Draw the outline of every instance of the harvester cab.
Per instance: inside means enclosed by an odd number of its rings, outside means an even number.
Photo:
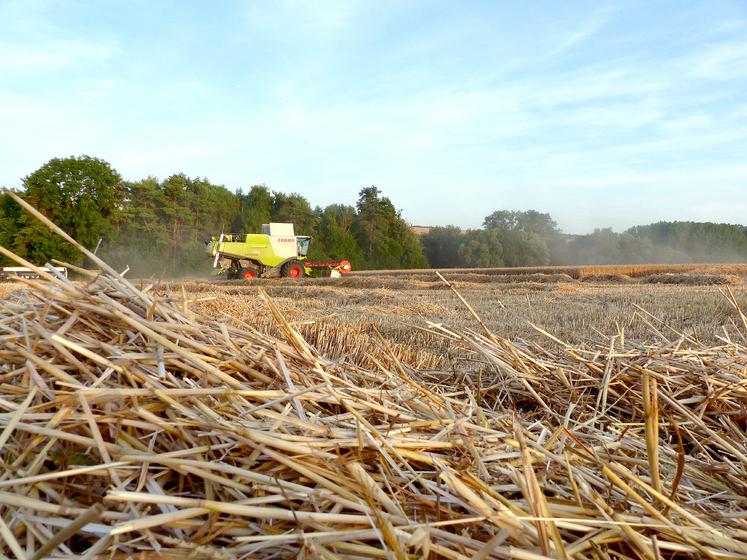
[[[213,259],[213,267],[221,274],[225,274],[227,279],[243,279],[247,280],[259,277],[280,277],[299,278],[312,275],[314,269],[327,269],[330,276],[338,276],[350,272],[351,268],[349,261],[340,261],[320,263],[311,263],[306,260],[311,240],[310,236],[295,236],[293,223],[271,223],[263,225],[260,234],[223,234],[213,237],[207,242],[206,251]]]

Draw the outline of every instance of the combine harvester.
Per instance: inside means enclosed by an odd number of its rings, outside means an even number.
[[[244,279],[280,277],[291,278],[300,278],[314,275],[314,270],[324,271],[324,275],[338,277],[349,272],[352,268],[350,262],[345,260],[326,262],[308,262],[306,258],[311,240],[311,236],[295,236],[293,223],[271,223],[262,225],[262,234],[222,234],[213,237],[206,244],[206,251],[213,259],[213,268],[218,270],[218,274],[225,274],[226,279]]]

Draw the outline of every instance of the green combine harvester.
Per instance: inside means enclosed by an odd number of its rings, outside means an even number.
[[[222,234],[213,237],[206,244],[206,251],[213,259],[213,268],[228,279],[245,279],[280,277],[287,278],[300,278],[314,275],[314,270],[321,271],[321,275],[338,277],[351,271],[351,263],[346,260],[327,262],[308,262],[306,259],[311,240],[311,236],[295,236],[293,223],[271,223],[262,225],[262,234]]]

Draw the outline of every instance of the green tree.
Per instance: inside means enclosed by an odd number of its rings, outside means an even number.
[[[179,267],[182,254],[186,243],[193,241],[196,230],[195,223],[196,218],[193,209],[193,192],[191,188],[192,181],[183,174],[175,174],[166,179],[161,186],[161,197],[162,203],[159,209],[159,213],[165,225],[168,238],[168,250],[165,256],[169,261],[168,266],[173,270]]]
[[[237,214],[233,221],[233,231],[239,233],[260,233],[262,224],[270,222],[273,209],[273,197],[267,186],[263,185],[253,185],[248,193],[244,194],[240,191],[237,193],[238,205]]]
[[[317,217],[306,198],[299,194],[293,192],[289,195],[274,191],[273,196],[272,211],[271,218],[273,222],[290,223],[294,224],[294,230],[297,235],[309,235],[315,232],[317,224]]]
[[[125,196],[119,209],[114,216],[114,226],[117,233],[116,238],[104,247],[104,258],[121,269],[128,265],[135,275],[144,276],[163,273],[165,269],[165,258],[170,248],[170,239],[166,221],[162,213],[165,203],[161,186],[157,178],[150,177],[136,182],[124,182]]]
[[[357,237],[365,258],[365,265],[369,268],[377,269],[398,268],[422,268],[428,265],[419,240],[388,198],[380,196],[381,192],[376,186],[361,189],[357,205],[357,218],[356,227]]]
[[[361,189],[358,200],[356,205],[358,214],[358,225],[359,237],[367,259],[372,261],[375,244],[386,228],[386,221],[385,214],[386,212],[384,200],[380,198],[381,191],[376,187],[372,186]]]
[[[535,233],[517,230],[500,232],[502,231],[494,230],[498,235],[498,237],[503,247],[503,259],[507,267],[547,266],[550,262],[550,252],[546,242],[541,236]]]
[[[207,194],[205,201],[208,211],[205,226],[200,232],[205,239],[209,239],[210,236],[229,231],[235,219],[239,213],[240,202],[236,195],[223,186],[214,185],[207,183]]]
[[[494,212],[485,218],[483,224],[485,228],[510,231],[520,231],[528,233],[534,233],[544,238],[547,238],[560,233],[555,222],[550,215],[538,212],[534,210],[526,211],[498,211]]]
[[[0,246],[7,247],[12,247],[15,243],[18,232],[21,209],[15,201],[9,196],[4,193],[0,193]],[[14,262],[0,255],[0,266],[13,266]]]
[[[422,245],[417,237],[412,231],[411,227],[401,216],[401,212],[395,212],[390,218],[388,233],[389,238],[396,246],[399,251],[398,260],[392,264],[391,268],[399,268],[410,269],[425,268],[429,265],[423,253]]]
[[[568,252],[570,262],[574,264],[612,264],[621,262],[619,235],[610,228],[605,228],[601,229],[595,229],[593,233],[577,237],[572,241]]]
[[[463,260],[465,265],[472,267],[497,267],[504,266],[503,253],[503,248],[497,231],[493,229],[485,229],[481,230],[474,230],[467,233],[459,248],[459,254]]]
[[[556,261],[563,246],[561,233],[549,214],[545,214],[532,210],[527,211],[496,211],[485,218],[484,223],[485,228],[496,232],[503,248],[503,260],[507,266],[540,266],[549,264],[551,260],[551,246],[554,250]]]
[[[112,216],[116,213],[124,194],[121,176],[105,161],[87,156],[53,159],[23,180],[23,197],[39,211],[62,228],[81,244],[93,249],[100,239],[110,239],[116,234],[111,222]],[[14,247],[18,254],[37,264],[43,264],[55,257],[72,263],[81,263],[84,257],[72,247],[29,214],[24,212],[20,216]]]
[[[331,204],[318,213],[319,224],[316,237],[312,242],[310,258],[314,260],[338,260],[345,259],[350,261],[355,269],[363,265],[363,255],[353,232],[356,216],[355,207],[339,204]]]
[[[621,263],[636,264],[649,263],[654,262],[654,253],[655,249],[653,244],[649,238],[644,236],[635,236],[630,233],[626,232],[620,235],[618,240],[620,260]]]
[[[420,239],[423,249],[424,254],[430,266],[434,268],[439,268],[460,267],[466,264],[463,257],[460,253],[460,248],[466,240],[465,235],[459,227],[451,225],[443,227],[432,227],[428,233],[421,236]]]
[[[205,256],[204,242],[213,235],[230,230],[230,225],[238,214],[239,198],[224,187],[210,183],[207,179],[187,177],[183,174],[174,174],[162,182],[152,177],[136,182],[125,182],[125,196],[120,208],[113,218],[113,223],[118,234],[115,242],[106,247],[106,257],[119,267],[129,266],[135,275],[166,274],[171,275],[207,271],[209,263]]]
[[[656,254],[673,256],[681,260],[700,262],[747,262],[747,226],[742,225],[704,222],[676,222],[661,222],[632,228],[625,232],[637,237],[648,237],[654,246]]]

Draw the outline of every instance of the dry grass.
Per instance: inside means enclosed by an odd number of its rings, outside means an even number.
[[[658,274],[652,274],[641,278],[641,282],[653,284],[702,285],[737,285],[742,283],[741,277],[733,274],[718,274],[696,273],[662,273]]]
[[[0,281],[0,300],[4,300],[15,295],[19,290],[23,290],[25,287],[24,285],[18,282]]]
[[[253,294],[228,294],[209,315],[207,305],[216,301],[208,290],[166,292],[148,285],[139,290],[115,274],[104,273],[89,285],[46,277],[46,282],[28,281],[29,290],[15,301],[0,303],[0,438],[3,465],[0,469],[0,552],[20,558],[389,558],[546,560],[552,558],[746,558],[747,461],[745,401],[747,397],[747,317],[739,314],[739,300],[724,298],[737,322],[718,346],[705,345],[689,334],[654,326],[657,344],[639,345],[617,330],[613,336],[581,348],[556,339],[553,344],[515,343],[493,333],[486,323],[483,332],[433,325],[430,329],[471,362],[467,368],[417,372],[402,366],[385,337],[369,336],[341,343],[369,353],[374,366],[363,369],[344,359],[329,360],[305,341],[269,298],[259,303]],[[272,315],[280,337],[262,335],[253,325]],[[379,289],[373,295],[387,306],[403,303],[396,291]],[[300,292],[310,286],[282,286]]]
[[[542,337],[529,323],[542,326],[572,344],[581,344],[622,327],[631,339],[646,341],[653,336],[649,323],[666,323],[707,343],[716,343],[734,318],[733,312],[717,286],[587,282],[517,283],[463,282],[461,274],[444,274],[461,291],[492,330],[507,338],[537,341]],[[408,282],[401,278],[360,278],[352,277],[336,288],[326,284],[318,286],[312,281],[300,283],[263,283],[264,287],[294,323],[299,324],[315,342],[314,325],[327,325],[330,332],[337,331],[342,338],[347,330],[369,336],[374,326],[390,340],[419,353],[424,361],[427,356],[449,357],[448,341],[426,330],[428,321],[447,324],[462,329],[471,327],[475,322],[442,283],[419,278]],[[270,318],[262,310],[257,285],[218,285],[203,283],[187,283],[183,287],[197,310],[214,316],[227,315],[240,321],[252,316],[251,323],[265,332],[277,334]],[[741,285],[733,287],[737,299],[747,307],[747,289]],[[343,346],[328,338],[325,344],[333,356],[341,355]],[[181,296],[181,284],[165,285],[167,293]]]
[[[597,282],[613,284],[617,284],[621,283],[625,284],[635,282],[630,276],[623,274],[605,273],[607,274],[587,274],[579,279],[583,282]]]
[[[570,266],[523,267],[501,268],[482,268],[442,269],[443,273],[456,274],[471,273],[497,275],[551,274],[565,274],[579,280],[585,276],[596,275],[623,275],[635,278],[664,273],[686,273],[693,272],[723,274],[728,274],[740,276],[747,276],[747,263],[720,264],[698,263],[688,264],[658,264]],[[388,270],[386,271],[353,271],[352,276],[378,276],[382,275],[405,276],[429,274],[433,271],[423,270]]]

